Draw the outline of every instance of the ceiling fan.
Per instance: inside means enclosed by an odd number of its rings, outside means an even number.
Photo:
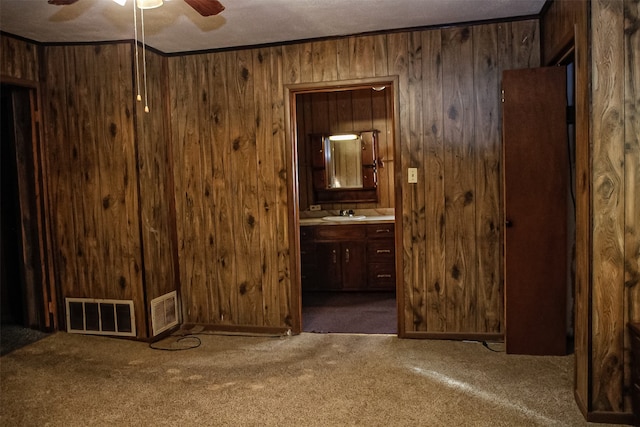
[[[201,15],[206,17],[216,15],[222,12],[226,8],[217,0],[183,0]],[[70,5],[77,2],[79,0],[48,0],[48,3],[54,5]],[[127,1],[125,0],[113,0],[122,5]],[[159,1],[156,5],[157,6],[161,5],[163,1]],[[141,4],[141,0],[137,1]],[[139,5],[139,7],[143,7]]]

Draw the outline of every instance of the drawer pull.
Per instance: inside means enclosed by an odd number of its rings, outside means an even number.
[[[376,250],[376,253],[378,254],[387,253],[391,253],[391,250],[389,249],[380,249]]]
[[[375,277],[380,278],[390,278],[392,277],[391,274],[379,274]]]
[[[350,259],[350,252],[348,248],[346,250],[345,258],[345,262],[348,263],[349,263]]]
[[[332,260],[333,264],[336,264],[337,262],[337,253],[335,249],[333,250],[332,251]]]
[[[376,229],[376,233],[387,233],[391,232],[390,229],[386,228],[388,229]]]

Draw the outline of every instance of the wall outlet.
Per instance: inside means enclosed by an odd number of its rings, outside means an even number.
[[[309,208],[310,211],[320,211],[321,209],[321,205],[310,205]]]
[[[418,175],[417,168],[408,168],[408,183],[417,183],[418,181]]]

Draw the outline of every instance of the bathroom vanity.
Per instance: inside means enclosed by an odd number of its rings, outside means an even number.
[[[300,231],[302,287],[302,291],[395,291],[395,251],[394,224],[392,220],[374,221],[337,221],[301,221]]]

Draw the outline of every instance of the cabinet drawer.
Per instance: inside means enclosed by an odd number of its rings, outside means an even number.
[[[366,232],[368,238],[393,238],[394,234],[394,223],[382,223],[380,224],[370,224],[366,226]]]
[[[304,227],[300,227],[300,238],[301,242],[312,240],[314,239],[314,227],[306,226]]]
[[[387,289],[391,290],[395,289],[395,269],[394,264],[388,263],[373,263],[368,265],[368,287],[371,289]]]
[[[366,236],[366,232],[363,227],[357,226],[333,225],[335,226],[320,226],[315,228],[315,237],[319,240],[327,239],[336,240],[343,240],[364,239]]]
[[[394,241],[392,240],[381,240],[377,241],[371,241],[368,243],[367,258],[368,262],[382,262],[393,263],[395,258]]]

